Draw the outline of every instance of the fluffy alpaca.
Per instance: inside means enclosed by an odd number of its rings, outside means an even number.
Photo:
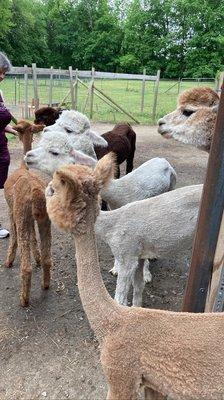
[[[165,256],[170,252],[183,248],[185,249],[191,246],[197,217],[199,203],[202,189],[202,185],[196,185],[188,187],[182,188],[148,199],[134,202],[112,211],[104,212],[100,213],[95,225],[95,229],[98,236],[109,245],[114,256],[115,262],[113,272],[118,270],[118,276],[115,297],[118,302],[127,305],[127,297],[131,284],[134,286],[133,299],[133,305],[139,306],[142,302],[142,294],[145,283],[142,278],[142,272],[144,261],[150,258],[157,257],[158,255]],[[79,157],[83,157],[83,165],[85,162],[85,153]]]
[[[49,131],[50,132],[43,132],[40,140],[35,148],[26,153],[24,159],[28,167],[40,170],[50,175],[51,175],[60,167],[64,165],[70,164],[83,163],[83,158],[78,156],[82,153],[74,150],[74,144],[69,135],[63,132],[57,132],[57,133]],[[91,166],[95,165],[97,161],[93,158],[86,155],[84,160],[84,164]]]
[[[136,308],[130,308],[118,305],[109,295],[104,285],[100,272],[94,230],[95,221],[99,212],[98,203],[98,194],[100,190],[112,174],[113,169],[109,154],[99,161],[94,171],[85,166],[67,166],[56,172],[46,191],[47,207],[50,218],[58,227],[72,233],[75,241],[78,284],[81,300],[90,323],[101,345],[101,361],[108,385],[108,391],[107,400],[136,400],[140,386],[144,386],[146,400],[163,400],[167,394],[174,400],[222,400],[224,396],[224,363],[222,353],[224,345],[223,317],[221,313],[198,314],[184,313]]]
[[[114,179],[109,183],[108,187],[103,189],[101,194],[103,199],[109,203],[111,209],[118,208],[128,203],[139,200],[151,197],[173,189],[176,182],[176,174],[174,170],[167,160],[163,158],[153,158],[155,159],[149,160],[127,175],[118,180]],[[58,133],[56,138],[54,132],[47,132],[43,134],[36,148],[28,152],[25,157],[25,161],[29,167],[38,169],[51,175],[61,166],[74,163],[81,163],[83,159],[79,158],[79,153],[73,149],[73,145],[67,134],[63,133]],[[96,162],[94,159],[85,157],[84,163],[93,167]]]
[[[90,121],[85,115],[74,110],[63,110],[59,117],[56,121],[54,125],[49,126],[44,129],[44,132],[53,132],[55,135],[55,139],[58,132],[63,132],[68,134],[72,141],[76,150],[80,150],[91,157],[96,159],[96,155],[94,149],[94,144],[107,147],[107,143],[105,139],[90,129]]]
[[[60,108],[55,108],[48,106],[47,107],[43,107],[35,111],[35,117],[34,124],[44,124],[45,126],[49,126],[54,124],[57,119],[58,119],[60,115],[63,110]]]
[[[31,250],[32,250],[36,263],[42,265],[43,271],[43,278],[42,285],[44,289],[48,289],[50,282],[50,270],[52,265],[51,254],[51,226],[46,209],[46,202],[44,194],[45,188],[45,183],[35,174],[27,170],[23,162],[21,167],[12,173],[7,180],[4,186],[5,197],[9,208],[9,214],[11,227],[10,241],[5,266],[12,267],[16,255],[17,245],[19,247],[21,266],[20,265],[22,283],[20,297],[20,302],[22,306],[28,306],[30,292],[32,271],[31,262]],[[28,122],[22,120],[14,127],[19,133],[20,139],[23,143],[24,153],[31,149],[33,134],[43,130],[43,125],[34,125]],[[37,222],[41,243],[40,248],[41,252],[39,252],[34,227],[35,221]]]
[[[112,151],[116,154],[116,159],[118,166],[115,172],[116,179],[120,177],[120,170],[119,165],[125,161],[125,159],[127,163],[126,168],[126,174],[132,171],[133,167],[133,162],[135,150],[136,134],[132,128],[129,123],[119,123],[111,130],[101,135],[108,142],[108,147],[102,147],[95,145],[94,149],[98,160],[106,154]],[[46,126],[53,125],[60,115],[62,111],[61,109],[55,109],[51,107],[43,107],[35,112],[35,119],[34,123],[42,123],[46,125]]]
[[[116,156],[117,167],[115,173],[115,177],[118,178],[120,177],[120,170],[119,165],[126,160],[126,174],[130,173],[133,169],[133,163],[136,145],[136,134],[132,128],[129,123],[120,123],[115,125],[115,127],[110,131],[103,134],[102,133],[102,137],[108,142],[108,147],[104,148],[95,145],[95,150],[97,159],[101,159],[105,155],[110,152],[114,152]]]
[[[200,88],[195,88],[186,90],[180,95],[177,106],[177,109],[171,113],[166,115],[158,121],[158,131],[164,138],[173,138],[178,141],[195,146],[203,150],[208,151],[210,150],[211,142],[214,130],[217,112],[217,108],[219,101],[219,97],[215,91],[208,87],[202,87]]]

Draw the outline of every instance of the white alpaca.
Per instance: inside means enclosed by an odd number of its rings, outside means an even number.
[[[108,244],[115,258],[115,267],[118,271],[118,275],[115,298],[120,304],[127,305],[127,297],[131,284],[133,285],[133,305],[137,306],[141,306],[142,302],[142,294],[144,287],[144,281],[142,277],[142,268],[144,260],[152,257],[153,255],[166,257],[173,252],[183,252],[190,248],[192,244],[197,218],[202,189],[202,185],[193,185],[174,190],[149,199],[143,200],[128,204],[116,210],[105,212],[101,212],[95,223],[95,229],[96,233],[104,242]]]
[[[97,235],[105,242],[109,245],[114,256],[115,262],[115,267],[118,271],[118,277],[115,298],[121,304],[127,304],[127,296],[132,283],[134,288],[133,297],[133,305],[140,306],[142,302],[142,293],[144,288],[143,271],[143,267],[144,261],[153,256],[166,256],[174,251],[182,250],[183,251],[191,247],[196,224],[202,185],[195,185],[174,190],[149,199],[133,202],[113,211],[101,212],[96,222],[95,227]],[[79,153],[79,163],[85,163],[86,155]],[[32,153],[27,153],[26,160],[31,156],[32,163]],[[72,154],[78,154],[74,149]]]
[[[71,139],[74,146],[77,150],[81,150],[86,154],[96,159],[96,155],[93,144],[98,146],[107,147],[108,145],[107,141],[102,137],[90,129],[90,122],[88,118],[83,114],[77,111],[73,110],[63,110],[61,114],[54,124],[45,128],[44,131],[45,133],[50,132],[54,133],[56,137],[58,132],[67,133]]]
[[[152,197],[165,192],[171,190],[175,187],[176,179],[176,172],[166,159],[162,158],[154,158],[149,160],[133,171],[118,180],[114,179],[111,181],[107,188],[104,188],[101,194],[103,199],[109,203],[111,209],[117,208],[134,201],[141,200]],[[76,148],[74,143],[67,134],[59,132],[44,132],[36,148],[28,152],[24,158],[29,168],[35,168],[51,175],[59,168],[64,165],[75,163],[83,163],[90,166],[94,166],[96,161],[90,157],[80,158],[78,151],[74,151]]]

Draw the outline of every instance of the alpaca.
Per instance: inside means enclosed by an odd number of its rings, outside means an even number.
[[[32,250],[36,263],[42,265],[43,271],[43,280],[42,285],[44,289],[48,289],[50,282],[50,270],[52,265],[51,254],[51,226],[46,209],[46,202],[44,194],[46,185],[37,175],[27,170],[23,161],[21,167],[12,173],[8,178],[4,186],[5,197],[9,208],[9,213],[11,228],[11,232],[10,241],[5,266],[12,267],[15,257],[18,244],[21,261],[21,277],[22,281],[20,297],[21,306],[25,307],[29,305],[29,298],[30,292],[32,271],[31,262],[31,250]],[[23,144],[24,153],[31,149],[33,134],[43,130],[43,125],[35,125],[22,120],[13,128],[19,132],[20,139]],[[39,252],[35,232],[35,221],[37,222],[41,243],[40,247],[41,253]]]
[[[224,363],[222,353],[224,346],[223,315],[219,313],[198,314],[125,307],[118,304],[110,297],[104,285],[100,271],[94,229],[94,225],[99,212],[98,201],[98,193],[112,175],[113,171],[111,156],[107,155],[98,162],[94,171],[87,167],[78,165],[64,167],[55,173],[52,181],[46,190],[47,209],[52,222],[61,229],[71,232],[75,241],[78,284],[81,300],[91,326],[100,343],[101,361],[108,385],[108,391],[107,400],[136,400],[140,386],[144,387],[146,400],[163,400],[168,395],[174,400],[222,400],[224,396]],[[167,209],[172,212],[172,208]]]
[[[105,147],[95,145],[94,149],[98,160],[106,154],[112,151],[116,154],[117,168],[115,172],[115,177],[118,178],[120,177],[120,170],[119,165],[125,161],[125,159],[127,163],[126,168],[126,175],[133,170],[133,162],[135,150],[136,134],[132,128],[129,123],[118,123],[112,130],[105,133],[101,135],[107,142],[109,146]],[[46,126],[53,125],[60,115],[62,111],[61,109],[55,109],[51,107],[43,107],[35,112],[35,119],[34,123],[42,123],[46,125]]]
[[[186,90],[180,95],[176,110],[166,115],[158,121],[158,132],[164,137],[168,139],[173,138],[178,141],[195,146],[205,151],[209,152],[215,124],[217,112],[217,107],[219,102],[219,98],[216,92],[208,87],[195,88]]]
[[[44,124],[45,126],[49,126],[54,124],[55,122],[59,117],[62,111],[62,109],[60,108],[55,108],[48,106],[47,107],[43,107],[35,111],[35,117],[34,124]]]
[[[103,147],[95,146],[95,150],[96,154],[98,160],[108,153],[112,151],[116,154],[116,158],[117,166],[115,173],[115,177],[118,178],[120,177],[120,169],[119,165],[126,160],[126,174],[130,173],[133,169],[133,163],[136,145],[136,134],[132,128],[129,123],[120,123],[115,125],[115,127],[111,130],[101,135],[108,143],[108,147]]]
[[[142,294],[145,282],[143,281],[141,276],[144,260],[155,258],[159,255],[166,256],[174,250],[190,248],[191,246],[197,218],[199,203],[202,189],[202,185],[196,185],[174,190],[155,197],[139,201],[135,201],[115,210],[100,213],[95,225],[95,229],[98,236],[101,240],[108,244],[114,256],[115,260],[114,267],[111,272],[118,271],[118,275],[115,298],[120,304],[127,305],[127,297],[131,284],[134,286],[133,299],[133,305],[138,306],[142,304]],[[85,164],[85,154],[79,153],[79,162]]]
[[[149,160],[133,171],[118,180],[116,179],[111,180],[107,188],[104,188],[101,193],[102,198],[107,201],[111,209],[118,208],[126,204],[134,201],[141,200],[160,194],[173,189],[176,183],[176,173],[167,160],[163,158],[154,158]],[[43,135],[36,148],[28,152],[24,159],[29,167],[38,169],[51,175],[61,166],[73,163],[79,163],[78,157],[79,153],[74,150],[73,145],[67,134],[58,132],[56,136],[53,132],[42,133]],[[95,159],[85,157],[85,164],[93,167],[96,163]]]
[[[58,132],[63,132],[68,134],[74,144],[74,147],[78,150],[80,150],[91,157],[96,159],[96,155],[93,144],[98,145],[103,147],[107,147],[107,141],[99,135],[90,129],[90,121],[85,115],[74,110],[63,110],[59,117],[56,121],[55,124],[44,128],[44,132],[53,132],[56,136]]]

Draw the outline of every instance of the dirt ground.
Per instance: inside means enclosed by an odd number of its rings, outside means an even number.
[[[42,291],[40,283],[40,271],[34,267],[33,274],[31,297],[31,304],[29,308],[23,309],[19,306],[19,292],[20,284],[18,255],[13,269],[4,269],[4,263],[9,239],[0,240],[0,396],[0,400],[32,400],[36,399],[59,400],[71,399],[76,400],[101,400],[106,398],[106,383],[100,366],[98,345],[90,328],[81,304],[78,291],[73,247],[70,236],[59,232],[53,229],[53,253],[54,265],[51,286],[48,291]],[[166,157],[176,170],[178,175],[177,187],[193,184],[203,183],[208,155],[194,148],[163,139],[156,133],[156,127],[136,126],[137,140],[137,147],[135,159],[135,168],[147,160],[156,156]],[[144,307],[180,310],[190,257],[190,250],[182,257],[177,257],[174,253],[172,259],[161,259],[153,263],[152,269],[153,281],[146,286],[144,294]],[[113,256],[105,244],[99,242],[99,256],[104,281],[111,295],[114,294],[116,279],[108,273],[113,264]],[[19,165],[22,153],[20,143],[10,142],[11,158],[11,171]],[[9,228],[9,221],[7,213],[7,208],[2,191],[0,191],[0,220],[5,228]],[[94,129],[102,133],[110,129],[111,124],[94,124]]]

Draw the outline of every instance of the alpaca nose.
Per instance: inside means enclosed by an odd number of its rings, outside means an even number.
[[[158,125],[161,126],[165,124],[165,122],[163,118],[162,118],[158,120]]]
[[[54,192],[54,190],[51,185],[51,182],[47,187],[45,191],[45,195],[49,197],[53,196]]]

